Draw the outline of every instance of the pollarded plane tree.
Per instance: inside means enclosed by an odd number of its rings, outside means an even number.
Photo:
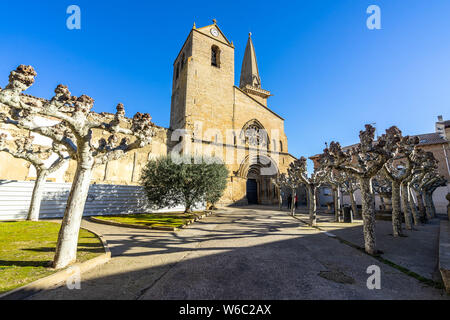
[[[359,212],[358,211],[357,205],[355,197],[355,193],[359,188],[359,186],[357,180],[351,175],[346,172],[342,171],[341,170],[340,174],[342,177],[342,181],[343,179],[341,186],[343,192],[349,195],[352,211],[354,216],[360,216]]]
[[[33,165],[36,170],[36,180],[34,184],[30,205],[27,216],[27,220],[34,221],[39,221],[39,216],[40,208],[45,182],[48,176],[58,170],[68,161],[69,157],[67,156],[63,146],[53,141],[52,147],[46,147],[33,144],[34,137],[19,135],[13,135],[14,147],[8,146],[7,135],[3,133],[4,134],[0,134],[0,151],[6,152],[15,158],[22,159]],[[58,157],[49,164],[47,160],[53,155],[51,154],[56,154]]]
[[[409,217],[405,216],[406,229],[409,229],[408,223],[411,223],[411,213],[414,225],[419,225],[421,220],[419,213],[417,209],[413,193],[413,184],[416,178],[421,177],[422,167],[422,162],[424,151],[416,147],[413,152],[409,155],[407,159],[411,170],[410,174],[402,183],[401,188],[402,206],[405,214],[409,214]],[[412,227],[411,225],[411,230],[415,230]],[[404,208],[409,207],[409,210]]]
[[[58,269],[63,268],[72,263],[76,260],[78,235],[85,204],[94,167],[119,158],[133,150],[143,147],[151,143],[154,130],[150,115],[146,114],[136,113],[131,122],[124,117],[125,112],[122,104],[118,104],[116,115],[111,119],[105,115],[91,112],[95,100],[85,95],[78,97],[72,96],[67,87],[59,84],[55,90],[55,95],[49,100],[39,99],[21,94],[33,84],[36,73],[31,66],[20,65],[16,70],[10,73],[8,86],[0,92],[0,102],[8,107],[8,116],[6,122],[14,125],[21,129],[25,129],[39,134],[61,143],[76,162],[76,170],[59,234],[53,266]],[[60,121],[55,125],[43,126],[37,125],[35,120],[39,117]],[[109,134],[108,138],[94,139],[93,129],[103,130],[103,134]],[[127,123],[123,128],[120,123]]]
[[[384,210],[388,209],[386,204],[385,199],[389,199],[389,201],[392,197],[392,185],[391,181],[384,176],[380,171],[372,180],[372,186],[374,193],[378,195],[380,199],[381,205],[381,206],[380,210]]]
[[[363,228],[365,244],[365,251],[370,254],[377,254],[375,235],[375,199],[372,186],[372,179],[382,168],[387,161],[393,156],[393,149],[400,139],[399,129],[395,127],[390,128],[375,142],[374,140],[375,128],[370,125],[366,125],[365,130],[360,132],[360,143],[356,147],[344,152],[338,142],[331,142],[322,155],[324,165],[336,170],[346,172],[356,178],[360,186],[362,201]]]
[[[425,174],[426,173],[420,172],[422,173],[417,173],[412,176],[410,183],[412,201],[415,207],[416,205],[414,202],[414,195],[417,202],[417,210],[419,217],[420,224],[421,223],[426,223],[427,218],[426,217],[425,206],[423,198],[422,192],[420,189],[420,182]]]
[[[317,226],[317,208],[316,191],[325,181],[326,174],[326,170],[320,165],[314,169],[314,172],[308,178],[307,165],[307,160],[305,157],[301,157],[298,161],[300,170],[299,173],[300,181],[305,185],[307,192],[308,203],[309,213],[309,222],[310,226]]]
[[[408,205],[407,182],[412,173],[413,165],[413,160],[415,149],[419,141],[418,137],[411,137],[407,136],[402,138],[397,145],[395,157],[386,162],[383,168],[383,173],[386,178],[390,180],[392,192],[391,194],[392,210],[393,237],[398,237],[403,235],[402,230],[402,220],[401,216],[402,210],[404,215],[406,228],[412,231],[412,224],[411,213]],[[395,161],[399,159],[403,160],[398,165]],[[405,159],[406,165],[403,161]]]
[[[294,216],[295,214],[295,198],[297,189],[301,184],[302,182],[300,178],[300,173],[302,169],[300,161],[297,159],[291,162],[287,170],[287,174],[281,174],[279,180],[281,185],[287,188],[291,191],[292,200],[291,201],[291,215]]]
[[[440,187],[447,185],[447,181],[445,177],[439,175],[437,171],[433,171],[425,175],[421,187],[423,191],[427,216],[428,220],[436,217],[436,211],[433,200],[432,196],[435,190]]]
[[[342,202],[340,196],[341,188],[344,183],[347,176],[344,171],[335,170],[335,169],[328,167],[326,171],[326,176],[325,178],[327,183],[332,187],[333,197],[334,208],[335,222],[339,222],[339,219],[341,211]]]
[[[428,197],[426,188],[428,183],[438,176],[437,171],[437,161],[434,156],[432,152],[426,152],[421,149],[418,149],[415,155],[414,159],[415,163],[415,167],[413,171],[413,177],[411,178],[410,185],[415,192],[418,204],[421,220],[424,224],[432,216],[431,212],[430,199],[432,204],[432,198]]]

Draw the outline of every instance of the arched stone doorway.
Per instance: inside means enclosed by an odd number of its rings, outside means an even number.
[[[246,179],[246,194],[245,199],[248,204],[278,204],[278,193],[281,191],[272,183],[271,179],[276,177],[278,174],[278,168],[275,162],[268,156],[260,156],[250,157],[248,155],[242,163],[237,173],[239,177]]]

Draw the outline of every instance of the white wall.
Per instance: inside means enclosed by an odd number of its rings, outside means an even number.
[[[157,212],[167,212],[184,211],[184,207],[180,206],[173,208],[165,208],[158,210],[153,210],[147,201],[143,188],[139,186],[113,185],[108,185],[92,184],[90,188],[84,212],[84,216],[99,215],[108,215],[130,213]],[[18,181],[0,180],[0,220],[6,220],[25,219],[27,215],[34,183],[33,181]],[[42,199],[40,214],[40,218],[55,218],[63,216],[71,184],[65,183],[47,182],[44,188],[43,201]],[[202,210],[205,209],[205,205],[200,205],[194,209]]]

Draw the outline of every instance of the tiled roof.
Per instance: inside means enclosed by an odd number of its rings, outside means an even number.
[[[447,141],[437,133],[427,133],[429,134],[424,134],[416,135],[419,139],[419,145],[426,145],[435,144],[446,143]]]

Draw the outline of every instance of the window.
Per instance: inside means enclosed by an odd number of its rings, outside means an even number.
[[[280,151],[283,152],[283,145],[281,139],[279,143],[280,143]]]
[[[211,65],[216,67],[220,67],[220,50],[218,46],[214,45],[211,48]]]

